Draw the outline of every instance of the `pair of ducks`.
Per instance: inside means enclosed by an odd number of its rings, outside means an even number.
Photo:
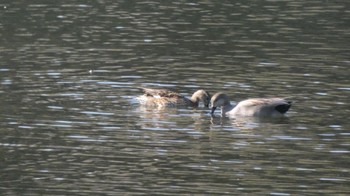
[[[164,89],[159,89],[143,88],[144,94],[138,97],[137,98],[142,105],[150,106],[165,107],[188,106],[194,107],[198,107],[200,100],[204,103],[205,107],[208,107],[210,102],[211,108],[211,115],[213,115],[216,108],[221,107],[221,114],[229,116],[244,116],[267,117],[276,117],[281,116],[287,112],[291,106],[291,101],[281,98],[253,98],[244,100],[235,105],[231,105],[229,97],[225,94],[221,92],[216,93],[211,97],[209,93],[204,90],[199,90],[194,93],[191,98],[187,98],[180,94],[175,92]]]

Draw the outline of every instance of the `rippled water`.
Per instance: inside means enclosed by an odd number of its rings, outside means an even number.
[[[102,0],[85,2],[75,1],[37,1],[0,3],[0,112],[1,135],[0,144],[0,192],[4,195],[178,195],[182,194],[235,195],[247,194],[280,195],[350,195],[349,180],[350,167],[349,96],[350,91],[349,66],[349,7],[347,1],[288,1],[209,1],[197,2],[175,1],[114,1]],[[278,96],[292,97],[294,104],[285,119],[233,119],[217,117],[212,119],[207,108],[177,108],[163,109],[140,107],[134,98],[141,94],[139,87],[167,87],[188,96],[201,87],[212,93],[223,90],[236,102],[249,97]]]

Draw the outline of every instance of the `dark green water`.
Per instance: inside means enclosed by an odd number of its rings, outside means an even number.
[[[274,0],[252,1],[117,1],[102,0],[98,1],[12,1],[0,2],[0,195],[346,195],[350,194],[350,152],[349,99],[350,91],[349,4],[346,0],[332,1],[318,0],[308,1]],[[189,96],[200,87],[212,93],[223,91],[236,101],[251,97],[285,96],[293,98],[294,104],[286,118],[278,120],[211,118],[208,109],[175,108],[162,110],[140,107],[134,99],[140,94],[139,86],[171,88]]]

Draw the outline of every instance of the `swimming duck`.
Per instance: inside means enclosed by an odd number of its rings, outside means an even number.
[[[203,90],[198,90],[190,97],[192,98],[187,98],[179,93],[164,89],[160,89],[142,88],[144,94],[138,97],[137,98],[139,102],[143,105],[149,106],[168,107],[185,106],[198,107],[200,101],[204,101],[203,102],[206,108],[209,106],[210,98],[211,98],[209,93]]]
[[[229,116],[244,116],[267,117],[276,117],[281,116],[287,112],[291,106],[292,102],[282,98],[253,98],[244,100],[240,102],[236,105],[231,105],[229,97],[225,94],[220,92],[214,95],[211,99],[211,114],[213,115],[217,107],[221,107],[221,114]]]

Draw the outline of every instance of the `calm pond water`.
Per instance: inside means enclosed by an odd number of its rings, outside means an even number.
[[[350,148],[349,99],[350,91],[349,24],[350,20],[349,3],[345,0],[330,1],[322,0],[303,1],[281,0],[269,0],[255,1],[248,0],[226,1],[133,1],[129,0],[69,1],[11,1],[0,3],[0,125],[0,195],[350,195]],[[226,92],[235,102],[250,97],[291,96],[295,103],[285,119],[231,119],[224,117],[211,118],[207,108],[177,108],[161,109],[140,107],[134,98],[141,94],[139,87],[157,87],[173,89],[189,97],[197,89],[202,88],[213,94],[219,91]]]

